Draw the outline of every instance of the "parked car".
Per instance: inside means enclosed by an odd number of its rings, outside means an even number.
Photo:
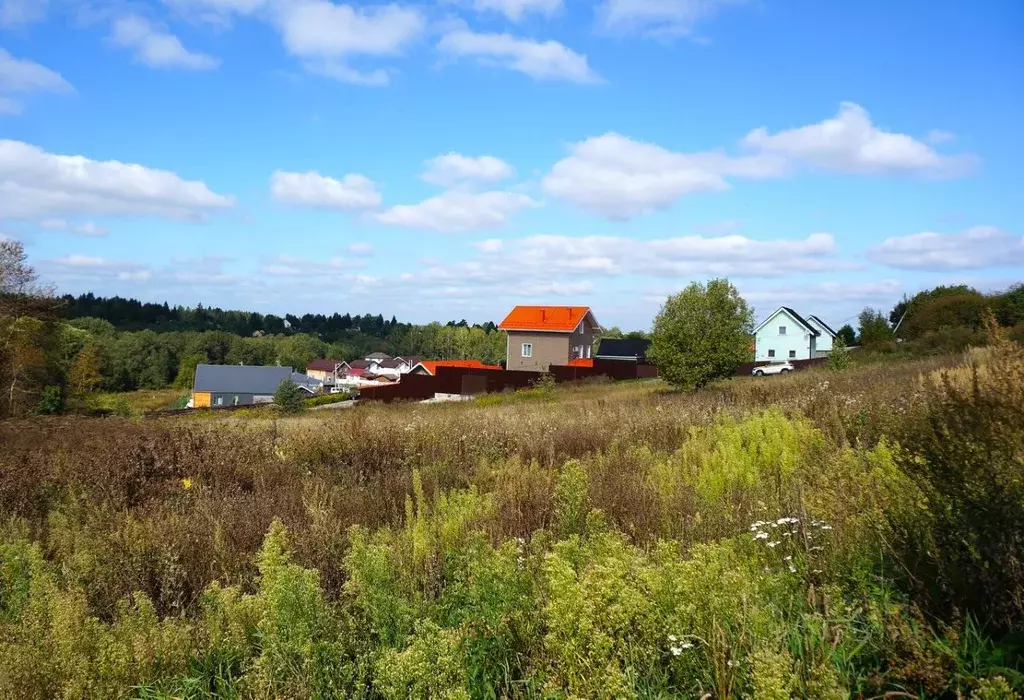
[[[793,364],[787,361],[786,362],[776,363],[755,367],[751,373],[756,376],[761,376],[779,374],[785,374],[794,370]]]

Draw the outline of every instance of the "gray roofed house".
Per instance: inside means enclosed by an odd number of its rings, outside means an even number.
[[[283,381],[291,380],[309,393],[314,393],[320,382],[305,375],[293,372],[292,367],[199,364],[196,369],[192,395],[192,407],[210,407],[240,405],[248,405],[272,402],[274,393]]]

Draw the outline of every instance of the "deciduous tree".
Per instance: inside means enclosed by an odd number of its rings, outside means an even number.
[[[655,320],[647,357],[657,366],[662,377],[674,386],[690,390],[702,387],[712,381],[733,375],[738,366],[752,358],[753,312],[728,279],[714,279],[705,284],[695,282],[666,301]]]

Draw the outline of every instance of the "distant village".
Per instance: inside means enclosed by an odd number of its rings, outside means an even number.
[[[489,365],[474,359],[448,360],[427,359],[417,356],[392,356],[376,351],[362,359],[347,361],[328,358],[315,359],[304,368],[202,364],[197,367],[188,408],[212,408],[270,403],[282,381],[291,381],[308,394],[357,393],[378,398],[378,389],[416,381],[416,387],[405,394],[397,388],[381,393],[379,397],[431,399],[430,384],[418,378],[448,375],[449,380],[433,394],[460,396],[521,385],[542,374],[569,380],[598,376],[622,379],[658,376],[647,360],[648,339],[601,338],[601,328],[590,306],[516,306],[497,327],[507,334],[506,359],[499,365]],[[816,315],[802,316],[791,308],[782,305],[755,328],[754,364],[814,360],[828,356],[836,333]],[[452,375],[484,377],[485,381],[451,384]]]

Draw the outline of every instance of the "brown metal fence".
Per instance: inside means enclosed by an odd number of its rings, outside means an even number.
[[[360,399],[389,402],[397,400],[421,400],[433,397],[436,393],[451,394],[474,393],[496,393],[508,390],[527,388],[543,376],[540,372],[493,370],[486,369],[441,366],[436,368],[436,376],[405,374],[398,383],[360,389]],[[552,366],[549,372],[556,382],[563,383],[597,377],[607,377],[614,380],[624,380],[658,377],[657,369],[652,366],[625,361],[595,360],[593,367]]]
[[[821,357],[812,359],[798,360],[788,360],[794,366],[794,370],[798,371],[822,364],[827,361],[827,357]],[[762,361],[743,364],[737,368],[736,375],[750,375],[755,367],[763,366],[773,364],[773,361]]]

